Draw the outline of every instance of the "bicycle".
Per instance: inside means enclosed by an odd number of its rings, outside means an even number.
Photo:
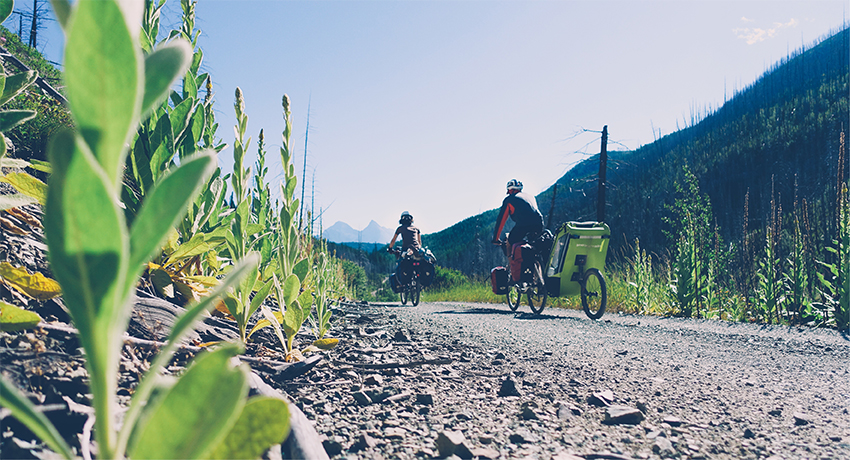
[[[519,307],[521,303],[523,295],[525,295],[530,309],[536,314],[540,314],[545,307],[549,296],[543,275],[541,259],[535,250],[534,261],[528,269],[531,273],[522,273],[520,281],[514,281],[509,278],[507,289],[506,297],[508,305],[511,311],[516,311]],[[507,255],[507,242],[502,240],[500,246]]]
[[[607,306],[607,285],[603,272],[610,236],[610,228],[603,222],[568,222],[561,225],[553,236],[548,230],[528,243],[534,248],[534,261],[530,268],[532,278],[528,278],[528,274],[523,274],[526,278],[515,281],[508,275],[506,296],[508,305],[511,311],[517,311],[523,295],[527,295],[529,305],[533,313],[541,314],[549,297],[580,296],[583,310],[588,317],[595,320],[602,317]],[[502,242],[501,246],[507,256],[506,243]],[[499,293],[494,283],[494,292]],[[542,279],[542,293],[540,288]],[[545,266],[545,272],[541,269]]]
[[[392,275],[399,284],[393,286],[393,290],[399,294],[402,305],[406,305],[409,301],[413,306],[417,306],[420,302],[421,292],[428,283],[424,283],[425,278],[433,279],[433,264],[424,259],[418,259],[411,256],[403,255],[400,249],[392,248],[388,248],[388,252],[395,254],[399,263],[396,272]]]

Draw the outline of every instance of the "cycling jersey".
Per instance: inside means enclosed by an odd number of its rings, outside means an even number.
[[[543,231],[543,217],[537,207],[535,198],[531,195],[521,192],[510,194],[504,199],[497,219],[495,231],[493,237],[493,241],[499,240],[509,216],[515,222],[515,226],[511,231],[509,237],[509,242],[514,243],[519,241],[529,233],[538,232]]]

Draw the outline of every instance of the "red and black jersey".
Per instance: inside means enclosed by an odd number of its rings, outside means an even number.
[[[543,217],[537,207],[535,198],[531,195],[519,192],[514,194],[510,194],[504,199],[499,213],[497,218],[495,231],[493,237],[494,242],[500,238],[508,217],[509,217],[516,223],[511,235],[520,229],[523,234],[533,231],[541,231],[543,228]]]
[[[420,230],[416,227],[412,225],[400,225],[397,229],[395,233],[396,236],[401,235],[402,239],[402,251],[411,248],[417,251],[420,249],[420,237],[419,239]]]

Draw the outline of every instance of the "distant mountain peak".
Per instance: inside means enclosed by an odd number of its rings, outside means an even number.
[[[354,242],[387,244],[392,237],[394,230],[383,227],[374,220],[371,220],[369,224],[362,230],[358,231],[345,222],[338,221],[328,228],[324,229],[323,236],[326,240],[338,243],[349,243]]]

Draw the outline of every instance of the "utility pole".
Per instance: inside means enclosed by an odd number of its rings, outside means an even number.
[[[606,191],[607,185],[606,179],[607,159],[607,148],[608,132],[607,125],[604,125],[602,132],[602,136],[600,157],[599,166],[598,199],[597,206],[597,221],[604,222],[605,218]]]

